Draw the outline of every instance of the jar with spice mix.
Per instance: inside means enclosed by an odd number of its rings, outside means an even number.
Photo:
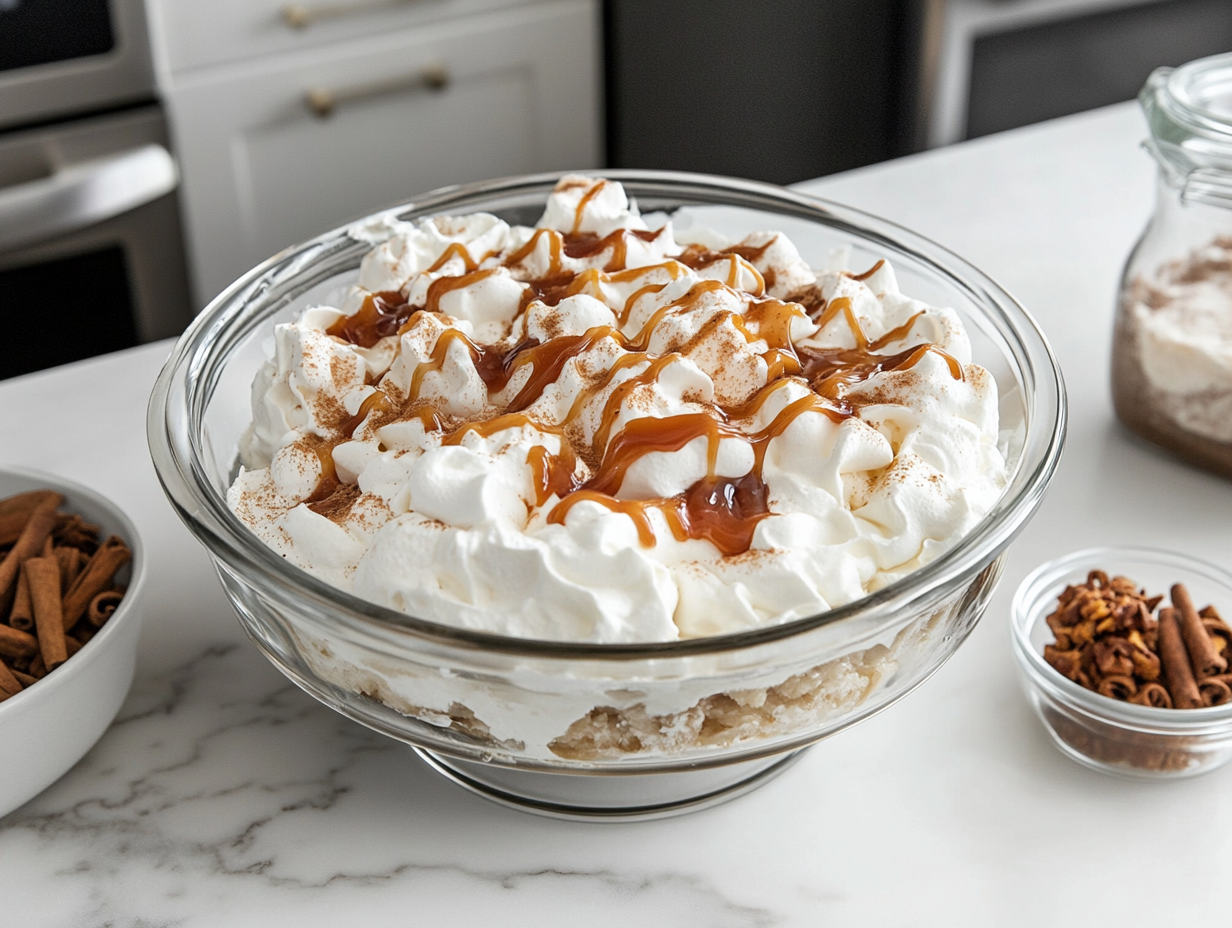
[[[1112,385],[1116,414],[1129,429],[1178,457],[1232,479],[1232,53],[1196,60],[1180,67],[1156,69],[1139,95],[1151,134],[1144,144],[1158,164],[1156,206],[1144,233],[1128,259],[1120,286],[1113,344]]]

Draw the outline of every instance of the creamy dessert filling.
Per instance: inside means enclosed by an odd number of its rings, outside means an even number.
[[[1157,417],[1171,421],[1206,444],[1206,454],[1223,460],[1223,469],[1232,473],[1232,238],[1220,237],[1184,258],[1165,263],[1152,278],[1140,277],[1132,282],[1124,295],[1125,335],[1115,349],[1133,361],[1133,381],[1123,386],[1133,404],[1145,403]],[[1161,436],[1163,444],[1172,436]]]
[[[253,382],[253,422],[241,442],[241,468],[228,499],[240,519],[286,559],[365,599],[444,624],[534,638],[599,642],[655,641],[723,633],[812,615],[864,596],[948,551],[992,506],[1006,483],[1006,466],[998,445],[997,389],[991,374],[972,362],[969,340],[956,313],[904,296],[885,260],[857,272],[840,265],[815,272],[783,233],[758,231],[735,243],[707,230],[650,228],[616,182],[569,175],[557,185],[536,228],[512,226],[489,214],[423,219],[354,233],[381,239],[363,260],[358,281],[339,308],[313,306],[274,330],[274,353]]]

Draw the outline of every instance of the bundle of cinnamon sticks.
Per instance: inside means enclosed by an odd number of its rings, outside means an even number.
[[[1110,580],[1104,571],[1090,571],[1086,583],[1068,586],[1059,596],[1057,608],[1046,620],[1057,641],[1044,647],[1045,660],[1068,679],[1110,698],[1156,707],[1185,709],[1219,705],[1232,701],[1232,630],[1211,604],[1198,611],[1185,585],[1177,583],[1170,588],[1171,604],[1158,609],[1164,597],[1147,595],[1134,581],[1118,576]]]
[[[123,540],[114,535],[100,542],[98,526],[87,523],[80,515],[58,511],[64,496],[52,490],[36,490],[0,499],[0,702],[8,698],[52,672],[82,648],[113,614],[124,594],[124,588],[114,585],[117,572],[131,560],[131,551]]]

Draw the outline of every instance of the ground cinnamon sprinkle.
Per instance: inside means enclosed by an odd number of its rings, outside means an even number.
[[[133,556],[126,543],[116,535],[100,541],[99,528],[86,522],[81,516],[57,511],[65,499],[55,491],[31,491],[0,500],[0,702],[32,685],[72,657],[112,615],[124,594],[124,588],[115,584],[115,576]]]
[[[1174,584],[1170,591],[1171,605],[1163,605],[1163,595],[1150,595],[1127,577],[1109,578],[1104,571],[1091,570],[1085,583],[1069,586],[1059,595],[1056,609],[1045,619],[1056,640],[1044,647],[1044,659],[1063,676],[1105,697],[1151,707],[1174,709],[1204,708],[1232,702],[1232,673],[1228,673],[1232,652],[1232,631],[1212,604],[1197,610],[1184,584]],[[1128,731],[1091,720],[1080,724],[1054,710],[1048,718],[1058,735],[1075,749],[1098,760],[1154,770],[1184,769],[1200,758],[1188,750],[1185,736],[1162,736]]]

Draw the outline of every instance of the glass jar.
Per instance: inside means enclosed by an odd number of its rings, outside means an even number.
[[[1232,479],[1232,53],[1195,61],[1178,68],[1157,68],[1139,95],[1151,133],[1144,145],[1159,164],[1155,212],[1128,260],[1121,282],[1113,345],[1112,384],[1116,414],[1129,429],[1180,458]]]

